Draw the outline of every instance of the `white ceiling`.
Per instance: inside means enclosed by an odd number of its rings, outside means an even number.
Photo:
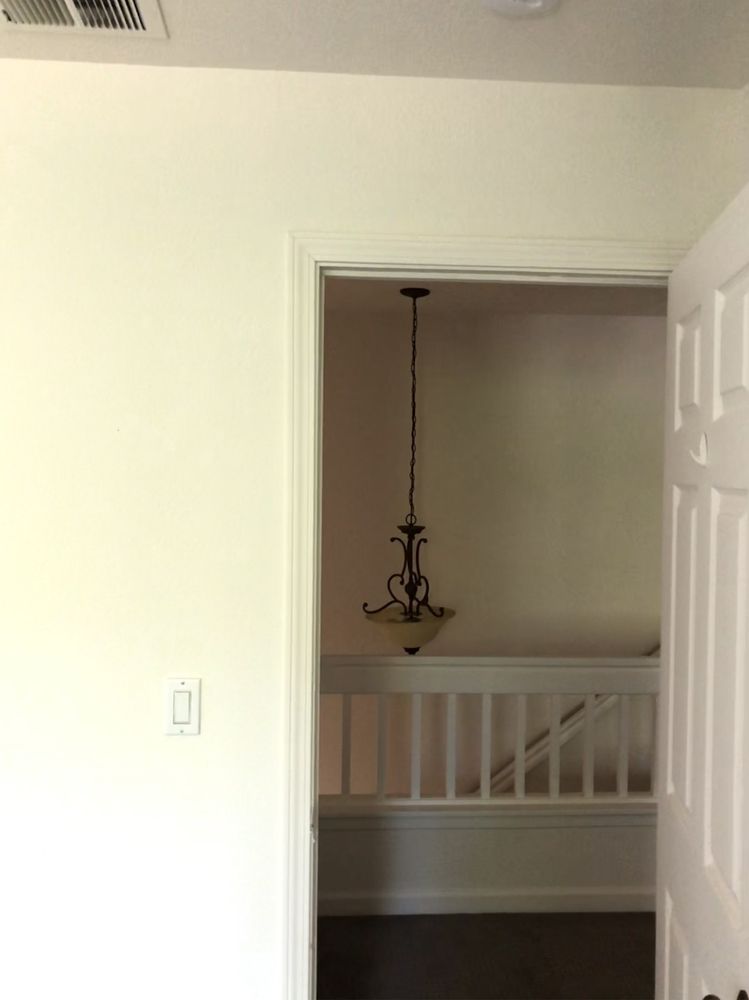
[[[0,57],[188,66],[233,67],[367,74],[553,82],[737,88],[749,83],[749,0],[564,0],[556,13],[525,20],[504,18],[484,7],[478,0],[191,0],[162,0],[169,40],[23,31],[0,27]]]
[[[443,317],[508,315],[512,314],[642,316],[666,316],[667,294],[666,288],[625,286],[546,284],[501,282],[449,281],[412,282],[386,279],[328,278],[325,285],[325,310],[349,314],[374,314],[388,320],[410,322],[411,302],[400,295],[400,289],[407,284],[422,284],[430,289],[431,295],[419,303],[420,315],[426,318],[437,313]]]

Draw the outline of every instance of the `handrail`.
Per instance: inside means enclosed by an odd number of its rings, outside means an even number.
[[[393,694],[397,693],[488,694],[590,694],[595,687],[595,694],[657,694],[659,689],[659,657],[649,656],[620,658],[464,657],[395,657],[326,655],[321,658],[320,690],[322,694]]]
[[[526,773],[530,772],[548,760],[551,747],[551,734],[547,731],[526,746],[524,752]],[[562,717],[560,729],[560,747],[565,745],[585,729],[585,707],[584,703]],[[508,791],[513,786],[515,771],[515,757],[512,757],[505,765],[491,775],[491,793],[500,793]],[[594,707],[594,721],[618,706],[620,713],[628,713],[628,705],[623,704],[618,694],[597,695]],[[659,643],[644,654],[644,658],[653,663],[656,668],[661,664],[658,658],[661,647]]]
[[[548,760],[551,747],[551,734],[547,731],[526,745],[524,753],[526,775]],[[562,717],[559,732],[559,743],[560,749],[584,731],[585,717],[585,708],[584,703]],[[508,762],[491,775],[491,789],[493,793],[502,793],[512,788],[515,775],[515,755]],[[594,722],[619,704],[619,695],[610,694],[597,697],[594,705],[593,716]]]

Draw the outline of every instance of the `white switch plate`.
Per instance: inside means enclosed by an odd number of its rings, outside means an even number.
[[[201,680],[197,678],[170,678],[165,681],[164,694],[164,733],[171,735],[181,735],[200,734],[200,702]]]

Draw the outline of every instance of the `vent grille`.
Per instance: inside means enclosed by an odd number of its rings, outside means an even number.
[[[0,8],[7,27],[61,29],[79,31],[133,32],[166,37],[166,31],[157,0],[0,0]]]
[[[75,23],[66,5],[60,0],[2,0],[2,9],[6,19],[10,23],[22,25],[73,26]]]
[[[73,0],[73,4],[80,16],[84,26],[91,28],[100,28],[141,31],[145,29],[145,24],[138,5],[137,0]]]

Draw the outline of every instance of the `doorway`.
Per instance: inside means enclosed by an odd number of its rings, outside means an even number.
[[[662,288],[567,284],[432,282],[419,314],[417,510],[431,542],[424,554],[434,600],[458,609],[457,618],[411,662],[362,614],[356,591],[378,603],[394,557],[387,540],[402,517],[406,494],[410,310],[404,307],[398,280],[329,279],[325,285],[322,565],[322,675],[320,736],[319,997],[555,997],[640,999],[653,993],[655,826],[653,775],[656,693],[637,689],[626,670],[657,677],[658,663],[639,660],[659,645],[663,389],[665,378],[665,292]],[[591,676],[590,695],[554,693],[571,682],[573,661]],[[535,673],[522,694],[508,691],[511,676]],[[434,671],[458,686],[453,694],[433,688]],[[628,693],[608,691],[617,668]],[[548,671],[549,689],[537,685],[540,658]]]
[[[453,277],[468,281],[506,280],[582,284],[607,284],[663,287],[680,253],[678,249],[634,245],[531,242],[504,242],[317,239],[300,238],[294,242],[292,257],[294,356],[294,490],[291,616],[291,676],[290,859],[288,926],[289,983],[294,997],[313,997],[317,829],[316,800],[316,701],[319,689],[319,612],[320,508],[322,279],[326,276],[388,276],[412,283]]]

